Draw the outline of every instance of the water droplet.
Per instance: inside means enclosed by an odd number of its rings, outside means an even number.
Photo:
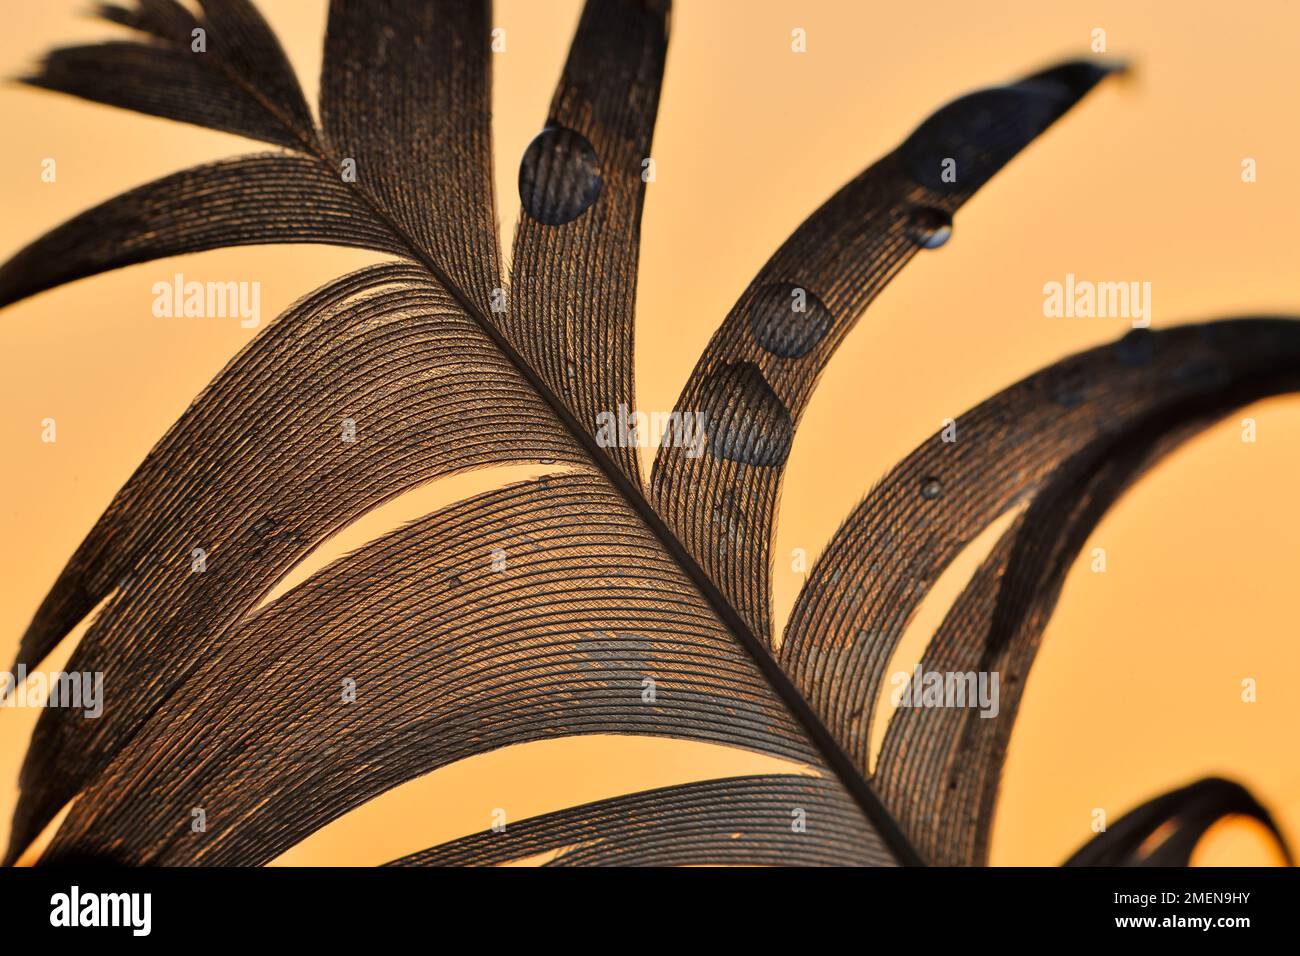
[[[1049,389],[1052,400],[1057,404],[1067,408],[1074,408],[1082,405],[1087,396],[1088,384],[1082,367],[1076,363],[1063,368],[1052,371],[1049,381]]]
[[[525,151],[519,170],[519,191],[523,207],[532,218],[547,225],[560,225],[573,221],[583,214],[598,198],[603,184],[599,158],[590,142],[579,133],[565,127],[549,126],[533,139]]]
[[[651,642],[642,635],[630,633],[594,631],[579,635],[575,643],[579,665],[592,672],[589,676],[612,686],[622,683],[632,682],[639,688],[641,679],[655,669],[654,648]]]
[[[254,523],[251,530],[254,535],[260,538],[264,538],[270,535],[275,531],[277,524],[275,520],[270,516],[263,516]]]
[[[934,207],[924,206],[915,206],[909,209],[906,226],[906,234],[913,243],[921,248],[928,249],[938,248],[946,243],[952,235],[952,217],[945,211]]]
[[[1133,329],[1124,335],[1115,345],[1116,354],[1120,363],[1128,366],[1139,367],[1149,365],[1154,355],[1155,340],[1149,329]]]
[[[923,122],[900,148],[913,181],[943,194],[972,191],[987,181],[1018,152],[1064,111],[1076,97],[1059,84],[1025,82],[1020,84],[979,91],[960,98],[942,107]],[[945,158],[955,160],[955,179],[946,182],[943,175]]]
[[[942,485],[938,478],[933,476],[927,476],[921,480],[920,491],[921,497],[926,500],[934,500],[939,498],[942,493]]]
[[[1183,365],[1175,370],[1175,377],[1180,387],[1193,392],[1203,392],[1221,389],[1230,383],[1232,376],[1228,368],[1220,361],[1209,359],[1198,359]]]
[[[828,332],[834,320],[830,312],[814,294],[801,286],[784,282],[765,285],[758,289],[749,303],[748,313],[751,330],[757,342],[769,352],[782,358],[796,358],[807,354]]]
[[[789,412],[770,386],[757,366],[747,361],[721,365],[708,375],[701,388],[701,410],[711,453],[718,457],[758,467],[769,467],[781,465],[788,455],[793,436],[793,427]]]

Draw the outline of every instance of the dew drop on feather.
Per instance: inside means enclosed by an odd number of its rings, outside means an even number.
[[[522,207],[533,219],[548,225],[562,225],[578,219],[599,197],[603,184],[599,159],[591,143],[578,132],[564,127],[550,125],[533,139],[526,149],[520,165],[519,188]]]
[[[1151,363],[1154,353],[1154,339],[1149,329],[1133,329],[1116,342],[1115,348],[1117,357],[1121,364],[1134,367],[1146,366]]]
[[[1083,404],[1087,396],[1088,384],[1082,368],[1076,364],[1055,370],[1050,374],[1048,386],[1051,398],[1057,405],[1067,408],[1076,408]]]
[[[1067,104],[1063,91],[1049,83],[996,87],[964,96],[944,106],[924,121],[901,147],[902,156],[912,180],[942,194],[972,191],[985,183],[1056,118]],[[944,177],[945,160],[955,160],[954,176]]]
[[[1231,380],[1231,372],[1223,362],[1215,359],[1199,359],[1187,363],[1175,369],[1174,376],[1180,390],[1195,392],[1209,392],[1224,388]]]
[[[906,233],[910,241],[919,247],[925,249],[934,249],[943,246],[952,236],[952,218],[945,210],[927,206],[915,206],[909,209],[906,226]]]
[[[702,385],[700,406],[710,451],[714,456],[758,467],[780,466],[788,455],[793,436],[793,428],[789,412],[756,365],[747,361],[723,364],[709,374]]]
[[[782,358],[795,358],[805,356],[827,333],[833,324],[833,316],[823,303],[810,291],[799,285],[784,282],[765,285],[758,289],[749,303],[748,314],[751,331],[759,345],[772,354]]]

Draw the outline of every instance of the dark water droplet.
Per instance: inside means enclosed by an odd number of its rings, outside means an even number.
[[[920,491],[921,497],[926,500],[936,500],[942,495],[942,485],[938,478],[933,476],[927,476],[921,480]]]
[[[1133,329],[1122,337],[1115,345],[1116,355],[1121,363],[1128,366],[1139,367],[1149,365],[1154,356],[1155,340],[1149,329]]]
[[[1076,364],[1054,371],[1050,376],[1049,389],[1052,400],[1057,404],[1067,408],[1074,408],[1083,404],[1087,396],[1088,383],[1082,367]]]
[[[1290,353],[1296,349],[1296,334],[1293,320],[1287,319],[1260,318],[1256,319],[1230,319],[1207,323],[1197,327],[1197,340],[1206,346],[1218,356],[1230,362],[1239,361],[1249,356],[1263,356],[1283,351]]]
[[[1223,346],[1223,333],[1225,329],[1223,323],[1213,322],[1203,324],[1197,327],[1196,332],[1199,341],[1214,349]]]
[[[1048,83],[1026,83],[975,92],[949,103],[927,118],[900,148],[913,181],[943,194],[973,190],[986,182],[1022,148],[1051,123],[1074,100],[1062,86]],[[945,181],[943,175],[945,159],[956,160],[954,181]]]
[[[575,647],[581,656],[577,662],[590,672],[589,676],[611,685],[630,682],[639,688],[642,678],[654,671],[653,646],[645,637],[636,634],[596,631],[580,635]]]
[[[523,207],[533,219],[549,225],[560,225],[573,221],[583,214],[598,198],[603,184],[599,158],[590,142],[579,133],[564,127],[552,126],[543,130],[528,146],[521,161],[519,175],[519,191]]]
[[[277,526],[276,521],[270,516],[263,516],[256,521],[252,526],[251,530],[254,535],[258,537],[263,538],[270,536],[275,530]]]
[[[928,249],[938,248],[946,243],[952,235],[952,217],[945,211],[934,207],[924,206],[916,206],[909,209],[906,226],[906,234],[913,243],[921,248]]]
[[[765,708],[760,701],[740,696],[727,696],[729,689],[715,681],[708,681],[703,688],[683,687],[675,691],[674,697],[684,712],[701,712],[710,715],[710,719],[725,722],[733,727],[761,728],[765,734],[773,725],[773,714]],[[664,697],[662,681],[659,697]],[[719,688],[721,693],[713,693],[714,688]]]
[[[818,298],[804,287],[789,283],[772,283],[757,290],[750,302],[748,312],[751,330],[757,342],[769,352],[783,358],[796,358],[807,354],[829,331],[834,321],[830,312]]]
[[[782,464],[788,455],[793,436],[793,428],[789,412],[770,386],[757,366],[747,361],[721,365],[708,375],[701,388],[701,407],[710,451],[715,456],[758,467],[770,467]]]
[[[1231,381],[1231,374],[1227,366],[1218,360],[1202,359],[1184,365],[1175,370],[1175,377],[1180,386],[1191,391],[1213,391],[1224,387]]]

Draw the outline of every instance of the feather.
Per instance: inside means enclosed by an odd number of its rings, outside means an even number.
[[[892,470],[842,524],[814,568],[793,609],[777,659],[865,773],[875,701],[882,690],[886,668],[910,618],[946,566],[993,520],[1058,476],[1067,462],[1112,446],[1120,433],[1145,434],[1155,421],[1170,429],[1187,420],[1227,411],[1250,400],[1294,389],[1300,372],[1300,323],[1281,319],[1244,319],[1154,331],[1138,330],[1118,342],[1069,357],[1003,391],[957,419],[957,441],[947,442],[935,434]]]
[[[753,656],[763,674],[774,684],[774,690],[812,737],[814,747],[823,754],[870,819],[907,860],[913,859],[873,794],[852,769],[836,745],[797,696],[743,624],[669,532],[641,494],[639,486],[594,442],[589,430],[575,419],[565,403],[556,397],[536,370],[519,354],[464,290],[460,289],[442,264],[437,262],[415,241],[393,226],[396,240],[406,246],[411,257],[419,261],[476,323],[552,409],[616,489],[631,503],[633,509],[651,530],[672,560],[676,561],[700,589],[726,629],[731,630],[738,644]],[[17,815],[20,822],[10,846],[11,857],[21,850],[22,832],[29,837],[35,832],[30,821],[53,813],[48,795],[38,799],[28,790],[21,796]],[[601,9],[601,16],[631,18],[642,16],[641,9],[618,0],[591,0],[591,7]],[[377,208],[377,219],[393,224],[397,218]],[[655,4],[659,16],[666,12],[666,4]],[[80,581],[72,587],[85,587]]]
[[[585,429],[595,435],[599,417],[636,407],[633,385],[633,334],[640,224],[645,188],[643,161],[649,160],[667,44],[669,3],[633,0],[586,4],[544,128],[527,149],[520,167],[521,214],[514,241],[510,308],[500,316],[501,325],[519,350]],[[604,448],[629,478],[640,484],[636,446],[624,444]]]
[[[113,762],[79,797],[43,860],[57,863],[65,851],[107,853],[120,862],[166,864],[254,864],[266,862],[330,820],[400,782],[488,749],[567,734],[634,733],[729,743],[822,768],[809,742],[685,578],[599,475],[556,475],[482,494],[372,542],[229,631]],[[189,826],[192,807],[206,808],[207,831],[195,835]],[[355,699],[347,700],[347,680],[355,681]],[[494,549],[506,559],[493,569]]]
[[[101,17],[149,35],[140,39],[58,49],[48,54],[37,73],[21,78],[28,84],[135,111],[250,137],[295,149],[317,146],[316,127],[286,55],[260,14],[247,0],[204,0],[202,17],[196,17],[174,0],[144,0],[133,9],[105,3],[98,8]]]
[[[900,710],[889,724],[876,775],[883,797],[920,841],[931,859],[959,865],[986,865],[1001,771],[1020,702],[1044,630],[1074,559],[1106,511],[1137,479],[1177,446],[1230,413],[1231,398],[1207,408],[1179,409],[1100,440],[1064,464],[992,550],[947,615],[921,662],[923,672],[995,671],[1001,675],[1000,709],[993,720],[945,708]],[[1288,387],[1300,385],[1293,373]]]
[[[1293,865],[1292,857],[1284,837],[1271,815],[1246,788],[1232,781],[1210,777],[1154,798],[1131,811],[1083,846],[1067,861],[1066,866],[1189,866],[1195,845],[1212,825],[1229,816],[1245,816],[1262,824],[1277,842],[1289,865]],[[1159,840],[1153,848],[1147,845],[1154,837]],[[1161,838],[1157,835],[1166,829],[1170,831]]]
[[[492,184],[488,4],[474,0],[385,0],[376,4],[333,0],[330,6],[321,81],[322,123],[337,169],[346,158],[355,162],[355,187],[428,258],[439,264],[480,311],[491,310],[493,290],[501,287]]]
[[[1023,692],[1047,622],[1076,555],[1106,510],[1145,470],[1209,421],[1183,422],[1157,437],[1139,430],[1118,445],[1090,450],[1065,465],[998,541],[947,614],[920,662],[921,673],[999,674],[998,705],[996,716],[965,708],[902,708],[889,721],[875,776],[884,799],[933,861],[953,865],[987,865],[1001,772]]]
[[[296,304],[241,352],[194,403],[128,481],[64,570],[24,636],[17,661],[34,666],[101,600],[112,595],[69,660],[69,669],[107,672],[105,713],[91,722],[66,709],[45,709],[28,752],[12,846],[34,836],[76,791],[93,777],[265,592],[321,540],[386,499],[432,478],[486,465],[548,459],[577,465],[586,459],[520,378],[424,270],[410,264],[386,264],[349,274]],[[203,551],[203,573],[194,573],[195,549]]]
[[[226,160],[185,170],[137,187],[75,217],[23,248],[0,268],[0,307],[42,291],[116,268],[180,254],[238,245],[290,242],[310,242],[357,247],[400,256],[406,248],[392,233],[374,222],[372,214],[346,186],[311,159],[291,155],[265,154]]]
[[[676,411],[703,415],[711,454],[693,456],[667,443],[659,448],[652,476],[653,500],[680,538],[758,635],[770,641],[770,550],[781,478],[795,429],[823,368],[866,307],[920,249],[943,242],[954,214],[981,185],[1088,92],[1112,68],[1080,61],[1059,65],[1009,85],[975,92],[946,105],[922,123],[902,145],[844,186],[790,236],[749,285],[709,343],[678,400]],[[945,162],[955,162],[951,182],[945,176]]]
[[[297,303],[239,354],[155,448],[72,558],[25,635],[19,660],[37,661],[98,603],[104,603],[68,667],[108,672],[111,704],[92,728],[47,710],[29,751],[9,854],[11,861],[75,795],[43,862],[260,863],[390,787],[471,755],[523,742],[587,733],[648,734],[729,744],[804,763],[817,777],[745,778],[631,795],[524,823],[517,849],[579,840],[566,862],[771,861],[783,854],[820,862],[920,863],[919,844],[945,859],[979,853],[1000,760],[999,727],[967,763],[970,802],[924,821],[908,805],[941,779],[919,758],[916,777],[884,777],[907,834],[867,780],[863,722],[844,713],[874,696],[896,632],[938,571],[980,527],[1024,497],[1034,501],[964,596],[974,631],[948,626],[933,653],[965,653],[979,642],[1026,670],[1070,552],[1104,503],[1178,437],[1242,401],[1294,387],[1300,360],[1297,323],[1253,320],[1152,334],[1061,363],[973,411],[959,453],[924,447],[896,469],[845,524],[802,595],[778,659],[771,656],[767,564],[775,496],[794,430],[819,373],[862,310],[918,248],[938,245],[962,202],[1110,70],[1074,62],[951,103],[815,213],[759,273],[701,359],[678,406],[710,417],[709,452],[696,466],[662,452],[647,493],[632,448],[605,448],[595,418],[632,402],[632,336],[640,215],[668,36],[665,0],[588,0],[543,132],[524,154],[510,291],[503,311],[491,174],[488,9],[485,3],[334,0],[330,6],[318,133],[279,44],[247,0],[202,0],[200,17],[172,0],[141,0],[100,13],[141,35],[129,42],[56,51],[32,84],[266,140],[294,152],[213,163],[147,184],[71,220],[0,266],[0,305],[110,268],[233,244],[291,241],[359,245],[400,259],[346,276]],[[257,602],[320,542],[383,501],[427,480],[484,464],[560,462],[564,473],[478,495],[375,540],[260,609]],[[887,765],[964,747],[962,727],[899,727]],[[776,812],[796,796],[836,825],[793,846]],[[911,552],[898,573],[878,565],[897,527]],[[811,295],[805,319],[792,323],[779,307],[789,286]],[[476,837],[417,857],[485,858]],[[863,649],[850,637],[863,619],[880,623],[884,636]],[[339,409],[355,410],[356,442],[335,433]],[[193,808],[206,807],[209,829],[190,830]]]
[[[556,853],[546,866],[630,865],[641,866],[719,865],[822,866],[890,865],[891,857],[835,782],[802,775],[777,774],[705,781],[632,794],[509,823],[504,832],[487,831],[437,846],[394,861],[389,866],[435,866],[498,865],[546,853]]]
[[[200,25],[199,19],[187,8],[176,0],[136,0],[135,6],[123,6],[113,3],[100,3],[94,11],[96,15],[105,20],[142,33],[148,33],[161,40],[177,44],[190,44],[192,30]]]

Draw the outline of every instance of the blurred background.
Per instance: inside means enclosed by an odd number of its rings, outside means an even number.
[[[1131,59],[1135,74],[1103,85],[1010,165],[957,215],[951,242],[914,260],[870,308],[826,374],[798,432],[784,486],[774,570],[777,621],[784,621],[805,575],[790,570],[793,548],[814,557],[873,481],[948,419],[1057,357],[1119,337],[1126,320],[1044,318],[1041,287],[1072,272],[1082,279],[1151,282],[1154,326],[1246,313],[1300,311],[1296,246],[1300,9],[1288,0],[1236,4],[1159,2],[862,4],[845,0],[678,0],[644,218],[638,309],[637,392],[641,410],[669,410],[708,337],[769,254],[828,194],[898,143],[935,107],[972,88],[1012,79],[1057,57],[1089,55],[1094,29],[1106,31],[1107,55]],[[991,853],[994,864],[1057,864],[1089,837],[1094,807],[1113,820],[1143,799],[1210,773],[1245,782],[1300,842],[1300,645],[1294,600],[1300,552],[1300,397],[1254,405],[1189,443],[1142,481],[1098,527],[1069,579],[1030,680],[1009,756]],[[6,450],[0,504],[0,666],[9,666],[21,632],[67,558],[145,454],[216,372],[255,334],[232,319],[156,319],[151,313],[152,283],[183,270],[187,279],[260,281],[263,323],[313,288],[380,257],[351,250],[286,245],[225,250],[124,269],[37,296],[0,315],[0,446]],[[512,820],[632,790],[781,766],[775,760],[719,747],[658,740],[595,737],[525,745],[471,759],[402,786],[343,817],[282,857],[282,864],[372,864],[487,827],[497,807]],[[6,146],[0,153],[0,257],[114,193],[192,164],[267,148],[239,138],[7,84],[0,91]],[[544,121],[581,0],[497,0],[494,22],[506,30],[506,50],[493,58],[498,207],[505,238],[518,217],[517,158]],[[85,14],[85,0],[3,1],[0,72],[19,76],[46,49],[118,34]],[[314,103],[327,5],[325,0],[260,0]],[[0,839],[6,841],[20,763],[37,711],[0,708]],[[1197,852],[1201,864],[1273,864],[1280,858],[1252,824],[1228,823],[1213,830]],[[412,517],[496,482],[488,472],[437,483],[411,496]],[[945,578],[911,630],[923,639],[963,584],[960,569]],[[896,659],[909,670],[923,647],[913,638]],[[1086,555],[1104,546],[1108,571],[1092,574]],[[1241,442],[1240,418],[1257,420],[1257,442]],[[39,440],[45,417],[57,419],[57,444]],[[349,548],[388,529],[374,526],[339,544]],[[43,159],[57,160],[57,183],[41,182]],[[1257,183],[1241,182],[1243,159],[1256,160]],[[793,29],[806,30],[807,52],[791,52]],[[1241,701],[1243,679],[1256,680],[1257,702]],[[60,667],[75,634],[45,667]]]

